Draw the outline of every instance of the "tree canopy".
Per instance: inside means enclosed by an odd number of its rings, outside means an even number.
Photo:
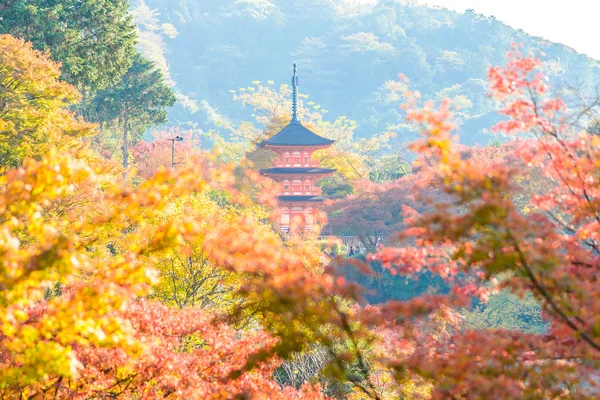
[[[326,121],[322,107],[302,96],[301,120],[321,135],[337,140],[331,151],[317,154],[322,163],[340,169],[329,189],[344,197],[328,202],[332,229],[359,235],[369,254],[353,256],[333,252],[325,246],[343,239],[319,240],[319,232],[283,232],[276,222],[278,197],[275,184],[255,169],[272,161],[269,154],[253,150],[255,142],[288,122],[287,86],[257,83],[234,90],[233,97],[253,109],[254,119],[240,124],[221,117],[220,124],[235,140],[215,130],[205,136],[217,144],[212,152],[199,148],[195,132],[174,129],[154,132],[155,141],[140,140],[148,128],[163,123],[175,98],[163,71],[138,53],[120,77],[86,100],[97,126],[73,115],[79,96],[52,56],[19,38],[0,34],[0,339],[0,395],[9,398],[45,398],[400,399],[594,399],[600,397],[600,138],[594,128],[600,118],[600,101],[581,92],[553,91],[546,62],[514,43],[504,63],[488,68],[489,105],[499,108],[489,129],[508,140],[483,147],[458,144],[466,109],[481,106],[449,87],[426,101],[405,76],[388,83],[379,100],[403,101],[396,111],[419,137],[410,144],[411,162],[389,132],[367,139],[355,138],[356,123],[345,116]],[[325,2],[338,22],[365,18],[358,31],[338,30],[344,55],[363,55],[356,67],[368,79],[378,79],[373,65],[411,54],[427,78],[438,72],[463,77],[467,50],[448,49],[436,54],[436,72],[408,37],[418,24],[403,27],[394,21],[402,7],[392,0],[341,7],[337,1]],[[205,5],[222,17],[286,23],[286,8],[267,0],[248,0]],[[97,10],[102,4],[81,3],[67,12]],[[423,15],[421,20],[450,36],[452,32]],[[61,2],[49,3],[39,10],[61,13]],[[15,0],[25,17],[38,8]],[[122,144],[123,160],[104,151]],[[173,135],[184,137],[173,166],[175,142]],[[66,26],[60,19],[55,31],[62,35]],[[413,47],[406,54],[396,41]],[[411,17],[424,9],[408,7]],[[148,25],[156,14],[146,9]],[[242,28],[234,25],[232,35],[242,34]]]
[[[0,35],[0,164],[4,167],[18,167],[25,157],[39,158],[51,148],[65,149],[75,144],[72,138],[91,135],[93,126],[74,116],[68,108],[79,100],[79,94],[72,86],[60,80],[60,69],[58,64],[47,59],[45,55],[33,49],[30,43],[5,35]]]
[[[116,85],[98,92],[93,100],[92,117],[101,123],[115,121],[120,125],[123,133],[123,164],[126,168],[129,164],[129,151],[130,135],[134,135],[138,139],[148,127],[155,126],[167,121],[167,107],[174,105],[176,100],[172,90],[165,84],[162,72],[155,67],[150,61],[144,58],[141,54],[137,53],[131,66]]]
[[[128,0],[63,0],[59,1],[51,0],[36,1],[30,0],[9,0],[0,7],[0,34],[8,34],[31,42],[36,50],[49,51],[53,60],[61,63],[62,79],[71,84],[83,93],[94,92],[117,83],[131,65],[136,35],[132,19],[128,12],[129,4]]]
[[[158,22],[172,24],[179,33],[174,39],[165,38],[162,54],[169,60],[169,70],[179,92],[186,94],[197,103],[199,110],[195,112],[181,103],[171,111],[171,121],[187,121],[204,130],[216,129],[226,133],[219,121],[228,121],[237,126],[250,118],[250,112],[231,100],[230,90],[247,87],[249,82],[274,80],[277,85],[289,82],[292,63],[297,62],[300,81],[300,91],[328,110],[332,120],[344,114],[356,122],[355,137],[369,138],[390,130],[397,133],[400,143],[418,138],[418,128],[404,120],[399,106],[405,101],[401,73],[411,79],[411,90],[418,90],[427,99],[449,98],[462,108],[455,114],[461,127],[461,143],[485,145],[494,140],[488,129],[499,120],[494,102],[488,97],[486,69],[504,62],[506,50],[513,41],[543,52],[544,69],[553,83],[578,83],[592,91],[599,77],[598,62],[566,46],[533,36],[505,24],[501,20],[475,13],[460,13],[444,8],[427,6],[427,2],[388,0],[368,1],[332,0],[300,0],[286,1],[264,0],[145,0]]]

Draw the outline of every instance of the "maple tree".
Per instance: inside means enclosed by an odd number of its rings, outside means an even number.
[[[329,201],[325,209],[330,215],[329,222],[336,233],[341,234],[358,236],[365,247],[370,251],[375,251],[378,236],[386,237],[405,228],[404,208],[409,207],[419,212],[423,212],[431,208],[433,203],[444,202],[444,192],[431,181],[431,176],[422,172],[420,167],[412,173],[406,174],[399,178],[383,183],[379,183],[364,179],[355,181],[353,185],[354,193],[343,198]],[[476,160],[483,165],[489,165],[500,160],[513,163],[519,162],[510,156],[519,145],[520,141],[497,146],[484,147],[476,146],[471,147],[455,144],[455,148],[460,154],[461,159],[467,159]],[[520,191],[515,194],[519,200],[520,208],[526,208],[529,199],[539,184],[539,175],[534,173],[534,177],[524,177],[520,182]]]
[[[263,270],[266,263],[274,266],[272,256],[277,255],[293,260],[297,257],[284,247],[274,232],[266,243],[256,233],[256,219],[235,212],[225,219],[218,213],[181,213],[173,216],[170,211],[175,202],[194,208],[194,198],[209,195],[213,190],[230,192],[231,170],[210,163],[191,165],[174,174],[163,168],[135,186],[118,179],[120,168],[90,152],[81,142],[66,149],[59,139],[69,125],[59,123],[46,127],[58,143],[49,143],[45,154],[30,154],[38,159],[25,157],[19,168],[8,169],[0,177],[0,272],[0,284],[3,288],[0,300],[0,389],[5,396],[90,398],[100,396],[157,397],[175,393],[179,396],[203,397],[212,393],[225,397],[254,392],[266,398],[292,398],[296,396],[321,397],[317,389],[305,386],[299,392],[291,388],[281,388],[269,377],[278,360],[275,353],[254,361],[252,370],[242,371],[237,379],[229,376],[243,368],[255,353],[277,341],[263,330],[249,332],[241,339],[241,332],[225,326],[218,315],[203,315],[200,310],[185,309],[180,312],[143,300],[159,282],[160,262],[166,253],[185,254],[190,242],[200,247],[216,263],[231,272],[250,273]],[[42,67],[46,59],[19,40],[2,37],[17,50],[36,55]],[[6,115],[16,114],[23,105],[18,102],[7,102]],[[18,71],[20,64],[12,65],[10,57],[3,66],[9,75]],[[29,71],[32,81],[47,69]],[[57,83],[57,89],[74,92],[69,86]],[[223,248],[222,243],[232,241],[238,245]],[[23,143],[27,146],[28,136],[17,136]],[[244,255],[239,262],[231,261],[239,254]],[[181,374],[174,373],[185,366],[189,368]],[[222,366],[222,357],[232,362]],[[231,382],[231,387],[222,386],[224,381]],[[272,270],[270,284],[276,278]]]
[[[8,35],[0,35],[0,164],[6,167],[19,165],[24,157],[39,157],[53,147],[65,149],[77,144],[71,138],[91,135],[93,126],[74,116],[68,107],[79,100],[79,95],[74,88],[60,80],[60,69],[58,64],[51,61],[42,53],[33,49],[31,44]]]
[[[164,170],[136,187],[103,184],[102,199],[71,212],[53,213],[82,185],[100,185],[98,174],[83,160],[51,152],[40,161],[26,159],[22,168],[8,171],[2,178],[2,285],[2,332],[0,336],[0,380],[4,393],[24,393],[32,397],[44,397],[48,392],[60,397],[87,397],[91,395],[145,394],[154,397],[170,394],[197,396],[219,393],[226,397],[247,391],[255,391],[268,398],[295,396],[292,388],[281,388],[269,378],[277,359],[270,356],[237,379],[225,379],[245,366],[253,352],[272,347],[275,340],[265,333],[248,334],[247,339],[238,339],[240,334],[197,309],[186,308],[179,313],[158,304],[145,302],[139,295],[149,294],[164,251],[185,252],[186,243],[198,243],[212,260],[235,272],[259,272],[277,251],[288,253],[276,239],[264,244],[257,236],[252,221],[238,216],[223,220],[221,215],[207,215],[200,226],[196,215],[185,214],[164,218],[174,199],[189,200],[218,185],[225,175],[215,176],[212,185],[198,176],[193,167],[174,175]],[[220,241],[234,239],[245,235],[245,240],[230,248],[223,248]],[[59,295],[48,298],[45,288],[59,284]],[[321,396],[313,388],[305,387],[305,395]],[[236,253],[245,261],[227,261]],[[232,384],[229,388],[218,382],[224,379]],[[223,356],[230,361],[224,365],[220,364]],[[258,253],[252,257],[250,248],[255,248]]]
[[[251,200],[235,189],[234,166],[217,166],[209,157],[181,167],[176,174],[162,167],[145,180],[134,184],[118,178],[121,172],[118,166],[95,155],[81,143],[69,149],[51,147],[37,160],[26,156],[20,168],[10,169],[0,177],[2,287],[0,349],[0,386],[4,396],[24,395],[28,397],[158,396],[195,397],[216,394],[227,398],[249,392],[264,398],[323,397],[318,389],[307,385],[297,389],[277,385],[270,375],[281,359],[317,340],[330,340],[330,333],[318,333],[321,325],[331,322],[337,306],[328,296],[335,284],[321,275],[320,259],[312,244],[300,240],[283,243],[279,235],[258,220],[266,217],[253,211]],[[190,247],[204,256],[224,273],[240,277],[227,295],[245,299],[235,304],[229,315],[205,314],[180,302],[181,312],[144,300],[148,295],[157,298],[166,293],[164,260],[173,255],[190,254]],[[246,332],[225,326],[229,323],[254,327]],[[260,177],[254,172],[245,178],[258,183]],[[287,312],[290,304],[298,304],[292,313]],[[55,126],[56,134],[62,133],[60,124]]]
[[[342,199],[335,200],[326,205],[326,209],[330,214],[329,222],[335,231],[344,234],[358,236],[365,247],[370,251],[376,251],[377,238],[381,235],[386,236],[402,230],[404,221],[403,206],[419,207],[414,191],[415,181],[423,177],[418,174],[412,174],[386,184],[379,184],[365,180],[354,182],[354,193]]]
[[[3,206],[2,283],[6,288],[2,302],[2,334],[0,338],[0,374],[4,395],[23,393],[30,397],[147,396],[151,398],[172,394],[177,397],[217,394],[227,398],[244,393],[264,398],[322,398],[319,389],[304,385],[297,390],[277,385],[270,377],[280,358],[302,350],[310,342],[330,343],[341,334],[337,320],[340,304],[332,299],[337,284],[319,272],[317,256],[309,243],[289,241],[285,247],[276,233],[266,227],[257,230],[256,219],[246,213],[230,212],[228,218],[205,207],[206,203],[193,200],[216,189],[234,193],[230,172],[206,163],[180,170],[176,175],[164,169],[134,188],[131,184],[111,184],[98,173],[106,169],[76,155],[49,153],[40,160],[26,159],[22,168],[8,171],[2,182],[1,202]],[[224,270],[244,276],[236,293],[244,298],[225,319],[218,314],[206,315],[198,308],[184,307],[180,313],[139,297],[152,293],[151,283],[160,283],[161,261],[167,254],[188,254],[189,243],[199,247],[210,260]],[[70,200],[80,187],[102,189],[100,197],[71,209]],[[225,321],[237,316],[256,328],[245,333],[226,327]],[[173,203],[186,203],[185,212],[173,214]],[[243,205],[245,200],[239,194],[231,198]],[[47,288],[60,288],[49,296]]]
[[[421,156],[417,164],[448,197],[445,202],[434,202],[434,208],[420,215],[413,210],[404,210],[409,226],[398,238],[411,245],[386,247],[375,256],[394,274],[412,274],[425,270],[443,277],[453,285],[452,293],[444,302],[468,302],[470,295],[486,299],[493,286],[525,297],[529,292],[540,302],[544,317],[549,323],[547,332],[537,334],[503,330],[455,328],[433,348],[416,348],[412,356],[402,360],[389,360],[397,372],[412,371],[433,382],[433,398],[479,398],[484,397],[511,398],[528,396],[538,398],[594,398],[598,392],[597,380],[600,357],[598,318],[598,234],[600,221],[597,208],[600,191],[597,178],[600,141],[596,135],[574,130],[566,121],[566,107],[561,99],[550,94],[538,58],[523,56],[517,47],[509,54],[508,66],[491,68],[489,75],[492,95],[504,105],[500,113],[508,117],[494,128],[509,134],[524,132],[532,134],[534,139],[519,142],[512,155],[520,163],[510,163],[502,158],[487,164],[476,158],[464,158],[453,142],[452,114],[447,102],[437,108],[427,103],[424,108],[409,107],[408,118],[423,127],[423,138],[412,146]],[[523,212],[517,201],[520,181],[534,173],[544,178],[545,190],[531,195],[528,212]]]

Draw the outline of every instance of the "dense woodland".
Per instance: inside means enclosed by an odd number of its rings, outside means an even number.
[[[386,0],[361,5],[343,0],[132,1],[122,0],[3,0],[0,7],[0,398],[147,399],[161,398],[284,399],[594,399],[600,397],[600,99],[594,90],[600,79],[597,61],[472,12],[459,14],[406,1]],[[337,169],[336,175],[319,181],[328,199],[323,209],[328,215],[325,232],[356,237],[367,252],[351,257],[337,239],[307,232],[284,233],[274,222],[277,212],[274,183],[256,172],[272,162],[273,154],[255,146],[290,122],[289,77],[293,60],[300,64],[301,101],[299,115],[303,124],[336,144],[315,154],[322,166]]]
[[[252,110],[233,100],[230,91],[248,87],[252,81],[273,82],[276,88],[289,82],[292,62],[298,62],[300,77],[300,91],[310,96],[311,106],[320,105],[319,111],[327,110],[325,118],[332,121],[344,115],[357,122],[357,137],[370,137],[390,131],[397,133],[399,144],[418,138],[418,128],[406,123],[398,107],[405,101],[402,90],[394,90],[404,84],[398,75],[403,74],[411,80],[410,90],[419,90],[427,99],[451,98],[461,109],[455,116],[461,128],[461,143],[487,145],[503,134],[489,130],[498,120],[496,103],[488,97],[487,69],[504,62],[506,53],[512,42],[522,43],[544,61],[544,70],[560,90],[567,84],[594,88],[600,77],[598,62],[561,45],[517,31],[495,19],[470,12],[460,14],[444,9],[434,9],[409,0],[378,0],[373,7],[349,0],[242,0],[146,0],[133,3],[134,19],[141,31],[140,39],[145,54],[163,68],[174,82],[177,93],[188,97],[198,108],[183,100],[170,114],[170,124],[187,124],[192,128],[230,132],[224,124],[231,123],[237,130],[243,121],[253,121],[259,130],[263,125],[252,120]]]

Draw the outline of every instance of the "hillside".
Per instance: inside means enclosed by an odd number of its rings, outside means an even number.
[[[170,124],[188,123],[205,130],[219,127],[213,123],[226,119],[235,123],[251,119],[251,111],[234,102],[230,91],[250,85],[254,81],[274,80],[276,84],[288,83],[293,61],[299,65],[301,91],[329,111],[328,118],[344,115],[358,121],[357,135],[366,137],[388,130],[399,132],[399,140],[409,140],[416,134],[403,125],[398,106],[403,100],[389,89],[402,73],[411,80],[411,88],[419,90],[427,98],[451,97],[461,107],[462,141],[467,144],[490,142],[493,138],[483,132],[498,118],[492,111],[493,105],[487,96],[486,75],[489,66],[502,63],[512,42],[524,43],[526,49],[543,52],[547,70],[560,82],[581,82],[585,85],[600,78],[598,62],[563,46],[515,30],[497,20],[469,12],[461,14],[445,9],[433,8],[401,0],[381,0],[375,5],[360,5],[342,0],[147,0],[134,4],[147,53],[154,51],[153,59],[168,70],[178,92],[193,101],[181,101],[170,113]],[[156,26],[148,29],[141,21],[150,17]]]

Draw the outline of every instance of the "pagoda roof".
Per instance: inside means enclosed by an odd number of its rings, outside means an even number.
[[[290,202],[323,202],[324,198],[321,196],[299,195],[297,196],[288,195],[284,196],[278,196],[279,202],[289,203]]]
[[[260,147],[271,146],[328,146],[335,142],[333,140],[327,139],[318,135],[302,125],[299,121],[293,121],[271,138],[261,142],[257,145]]]
[[[312,167],[277,167],[275,168],[263,169],[259,172],[264,175],[270,175],[307,174],[311,175],[320,174],[327,174],[332,173],[336,171],[335,169],[324,168]]]

